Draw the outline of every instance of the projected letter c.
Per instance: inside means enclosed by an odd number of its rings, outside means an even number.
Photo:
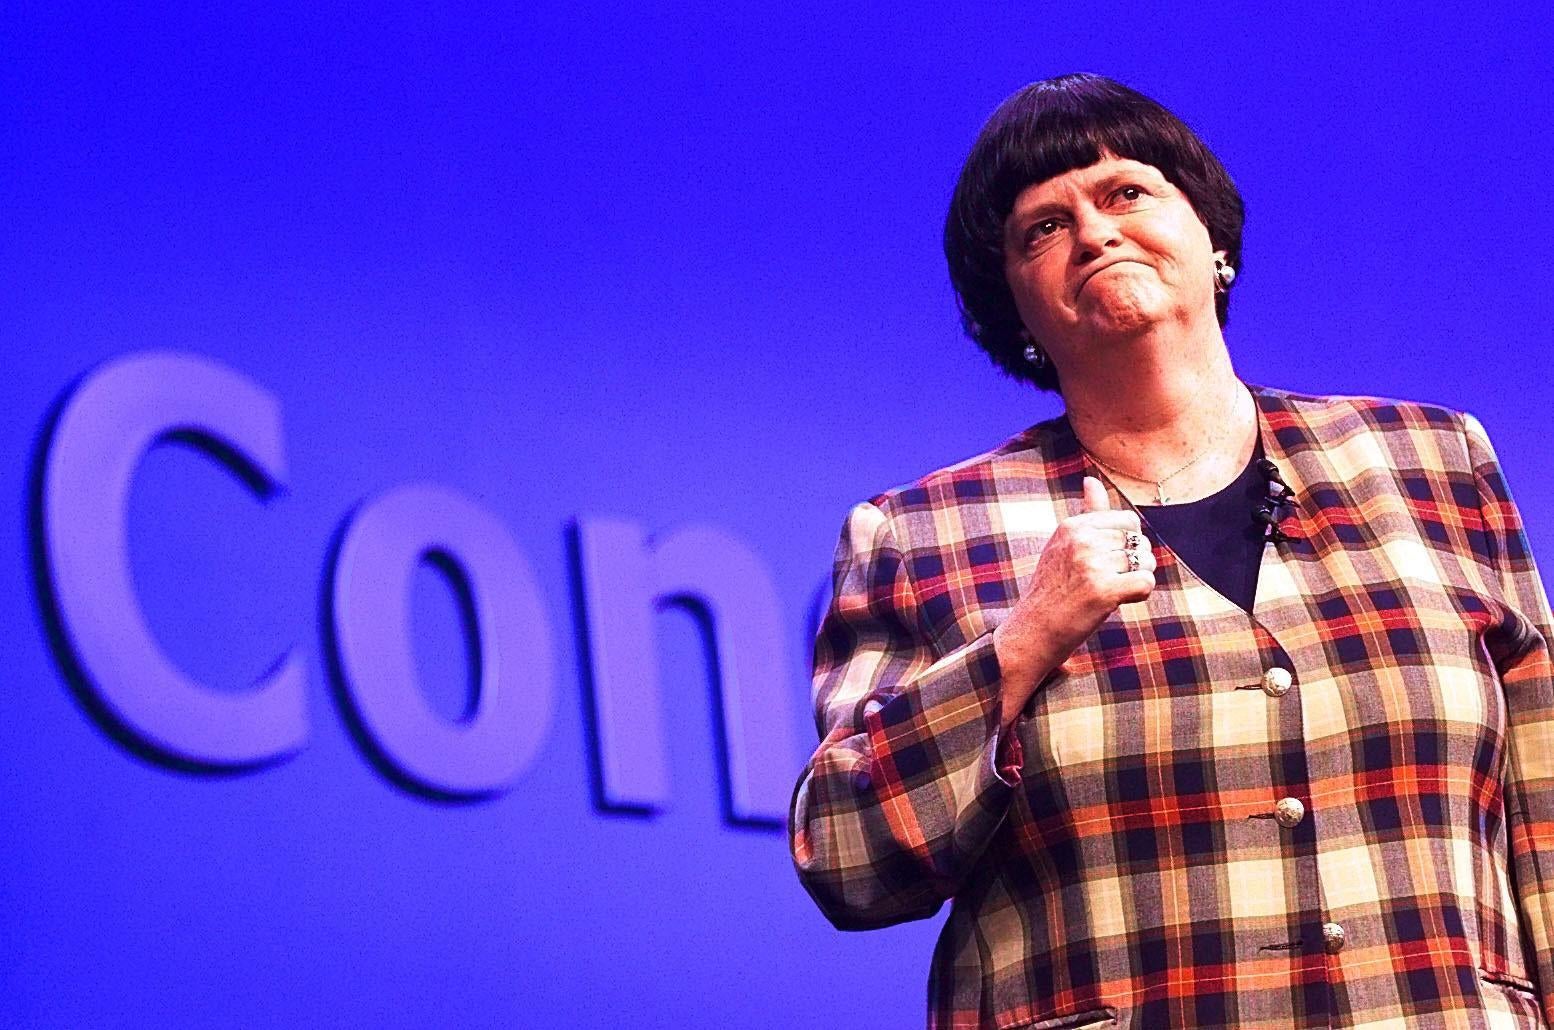
[[[429,484],[407,484],[372,499],[352,516],[340,544],[332,575],[328,625],[342,687],[361,727],[382,760],[414,786],[441,794],[469,796],[495,793],[507,787],[536,755],[548,728],[552,702],[552,654],[547,616],[528,563],[503,525],[481,506],[452,490]],[[456,723],[432,711],[418,684],[411,623],[413,578],[420,563],[438,559],[466,590],[478,645],[478,684],[473,714]]]
[[[250,691],[219,693],[189,678],[167,658],[153,638],[136,595],[129,559],[126,518],[132,482],[144,454],[160,440],[181,435],[229,464],[263,499],[275,494],[286,474],[281,408],[274,397],[245,376],[205,358],[186,354],[147,352],[115,360],[89,373],[65,401],[50,438],[43,464],[40,531],[53,616],[88,688],[112,720],[158,755],[211,767],[242,767],[275,759],[301,748],[307,733],[304,666],[293,648]]]

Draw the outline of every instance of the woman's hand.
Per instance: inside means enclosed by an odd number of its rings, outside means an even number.
[[[1040,682],[1072,654],[1121,603],[1147,600],[1155,584],[1156,563],[1136,512],[1128,510],[1111,511],[1106,490],[1098,479],[1086,476],[1083,482],[1084,507],[1081,513],[1061,521],[1041,555],[1032,578],[1005,622],[992,635],[1002,674],[1002,726],[1012,725]],[[1136,556],[1138,567],[1130,572],[1129,552]]]

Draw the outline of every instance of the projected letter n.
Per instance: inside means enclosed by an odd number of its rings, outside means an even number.
[[[587,641],[586,656],[596,724],[599,788],[604,806],[651,811],[666,807],[669,795],[663,708],[654,620],[657,609],[678,603],[699,611],[706,627],[722,735],[727,816],[736,823],[779,824],[784,818],[797,762],[781,608],[767,567],[736,537],[711,527],[689,527],[651,538],[635,523],[605,519],[579,519],[573,529]]]
[[[459,493],[427,483],[397,487],[371,500],[351,517],[331,574],[329,629],[337,672],[356,719],[380,759],[411,786],[441,795],[472,796],[496,793],[508,786],[536,755],[547,730],[552,706],[552,658],[549,625],[530,567],[507,531],[493,515]],[[435,559],[459,580],[469,600],[477,646],[478,687],[472,714],[451,722],[433,711],[419,686],[412,634],[412,581],[421,562]]]

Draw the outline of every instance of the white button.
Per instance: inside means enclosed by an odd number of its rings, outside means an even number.
[[[1280,667],[1273,667],[1266,671],[1262,680],[1262,688],[1268,695],[1276,697],[1282,696],[1288,692],[1292,685],[1293,680],[1290,671]]]
[[[1275,817],[1278,823],[1286,828],[1293,827],[1301,822],[1305,813],[1304,805],[1299,799],[1292,797],[1285,797],[1276,802]]]
[[[1341,925],[1333,922],[1327,922],[1322,925],[1322,931],[1324,947],[1328,954],[1335,954],[1343,948],[1345,943],[1345,932]]]

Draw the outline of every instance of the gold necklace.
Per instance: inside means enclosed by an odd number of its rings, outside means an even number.
[[[1122,477],[1139,482],[1152,484],[1155,488],[1156,505],[1165,505],[1170,501],[1163,491],[1164,483],[1185,471],[1210,452],[1217,440],[1210,443],[1186,463],[1159,480],[1150,479],[1120,470],[1102,460],[1081,443],[1081,447],[1090,458],[1103,468]]]
[[[1190,468],[1208,454],[1232,431],[1228,426],[1219,436],[1213,439],[1184,464],[1158,480],[1146,478],[1119,469],[1102,460],[1080,441],[1080,447],[1090,459],[1107,471],[1134,481],[1153,485],[1155,489],[1155,504],[1160,505],[1168,504],[1170,499],[1165,495],[1163,488],[1165,483]],[[1253,420],[1255,425],[1257,417],[1255,397],[1243,386],[1243,395],[1253,401]],[[1228,422],[1232,428],[1239,419],[1233,416]]]

